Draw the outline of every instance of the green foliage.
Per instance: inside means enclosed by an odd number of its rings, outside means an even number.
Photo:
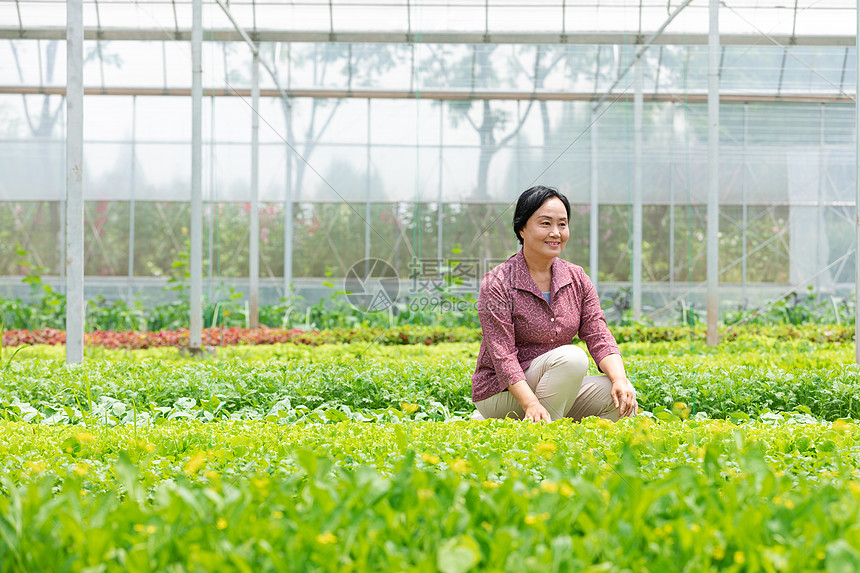
[[[0,400],[8,413],[15,403],[27,403],[43,419],[88,401],[122,402],[126,412],[132,412],[132,400],[138,410],[152,416],[166,415],[183,399],[202,405],[217,395],[222,404],[218,417],[265,418],[280,401],[288,400],[292,409],[323,410],[340,409],[370,417],[372,410],[398,410],[403,403],[415,404],[433,420],[471,413],[470,389],[479,343],[405,344],[386,339],[388,331],[368,331],[366,342],[317,346],[288,344],[223,347],[210,359],[192,360],[173,347],[131,352],[87,349],[88,362],[74,367],[62,364],[63,348],[30,348],[10,365],[0,386]],[[805,408],[815,417],[832,420],[844,417],[860,418],[860,370],[852,364],[854,346],[839,339],[838,332],[827,334],[811,329],[790,337],[786,329],[773,329],[770,334],[755,330],[745,336],[728,337],[718,348],[708,347],[703,338],[620,343],[629,376],[637,389],[640,407],[656,413],[683,402],[692,414],[726,419],[739,412],[754,417]],[[395,338],[409,333],[395,331]]]
[[[129,331],[134,330],[145,330],[148,322],[145,311],[140,303],[136,302],[130,306],[123,300],[110,302],[106,300],[99,294],[96,299],[87,303],[87,312],[85,322],[89,327],[89,331],[100,330]]]
[[[728,314],[725,320],[726,324],[756,324],[760,325],[781,324],[803,325],[808,324],[854,324],[854,302],[832,296],[824,296],[816,292],[810,285],[804,295],[794,291],[771,304],[756,310],[739,309]]]
[[[49,328],[63,329],[65,322],[65,296],[54,291],[51,286],[43,282],[42,277],[48,269],[30,260],[30,255],[19,243],[15,243],[16,247],[17,264],[19,268],[26,269],[26,275],[21,281],[30,286],[32,303],[25,303],[19,299],[12,300],[0,299],[0,318],[7,329],[30,328],[28,329]]]
[[[592,418],[581,424],[534,425],[502,420],[484,422],[369,424],[342,422],[334,425],[250,423],[202,424],[178,420],[155,426],[112,428],[53,427],[31,432],[32,425],[0,422],[0,451],[5,476],[0,504],[0,571],[98,570],[357,571],[377,570],[454,571],[647,571],[762,570],[766,571],[855,570],[860,548],[855,516],[860,509],[860,493],[851,476],[860,469],[850,452],[860,435],[855,423],[802,424],[774,421],[738,425],[716,421],[658,422],[639,418],[614,425]]]

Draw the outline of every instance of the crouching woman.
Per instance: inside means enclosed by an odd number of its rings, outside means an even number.
[[[567,198],[555,189],[539,186],[527,190],[518,199],[512,226],[522,249],[483,277],[477,305],[483,335],[472,384],[472,400],[483,418],[510,417],[535,421],[552,421],[565,417],[577,420],[590,416],[616,421],[621,417],[635,414],[638,406],[635,391],[627,378],[617,344],[607,326],[595,288],[581,267],[559,258],[569,237],[570,206]],[[583,340],[603,376],[586,376],[589,358],[582,349],[571,344],[575,335]]]

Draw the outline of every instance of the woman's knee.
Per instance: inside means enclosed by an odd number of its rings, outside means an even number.
[[[572,345],[566,345],[555,350],[558,354],[553,362],[554,367],[562,368],[569,371],[571,375],[581,378],[584,377],[588,370],[589,362],[588,356],[582,348]]]

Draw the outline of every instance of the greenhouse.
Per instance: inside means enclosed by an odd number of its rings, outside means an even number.
[[[757,572],[860,571],[860,359],[856,253],[860,241],[857,110],[860,8],[851,0],[0,0],[0,572],[338,572]]]
[[[165,285],[186,269],[194,300],[217,301],[242,292],[256,325],[256,307],[297,295],[313,303],[360,261],[379,258],[392,266],[408,292],[416,269],[468,260],[481,274],[516,250],[507,221],[518,193],[535,184],[557,187],[573,204],[567,258],[585,268],[603,298],[615,298],[638,319],[666,322],[682,306],[704,312],[707,292],[718,292],[722,311],[758,308],[792,292],[814,291],[837,302],[853,297],[854,261],[856,34],[852,3],[830,0],[789,3],[743,0],[721,4],[712,19],[708,2],[547,1],[425,2],[398,1],[202,2],[170,1],[83,1],[81,63],[69,60],[65,12],[75,3],[17,0],[0,4],[0,111],[2,115],[0,191],[2,289],[9,296],[29,296],[21,278],[39,268],[46,282],[65,292],[66,258],[83,269],[83,296],[154,303],[173,296]],[[66,159],[70,134],[66,89],[75,78],[82,82],[81,157],[84,222],[69,240],[82,241],[81,261],[67,257]],[[716,87],[709,86],[709,58],[719,58]],[[720,103],[715,113],[707,107],[715,89]],[[708,209],[720,214],[709,228]]]

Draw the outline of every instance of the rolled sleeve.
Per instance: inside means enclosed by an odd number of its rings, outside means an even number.
[[[515,344],[515,337],[514,326],[512,319],[512,304],[510,296],[502,281],[498,277],[488,274],[482,283],[478,300],[478,314],[486,347],[495,371],[498,391],[503,391],[515,382],[525,379],[524,373],[518,359],[518,351]]]
[[[586,276],[582,283],[582,304],[578,337],[585,342],[591,356],[598,367],[603,358],[611,354],[621,354],[617,344],[607,325],[604,314],[599,301],[596,290],[591,281]]]

